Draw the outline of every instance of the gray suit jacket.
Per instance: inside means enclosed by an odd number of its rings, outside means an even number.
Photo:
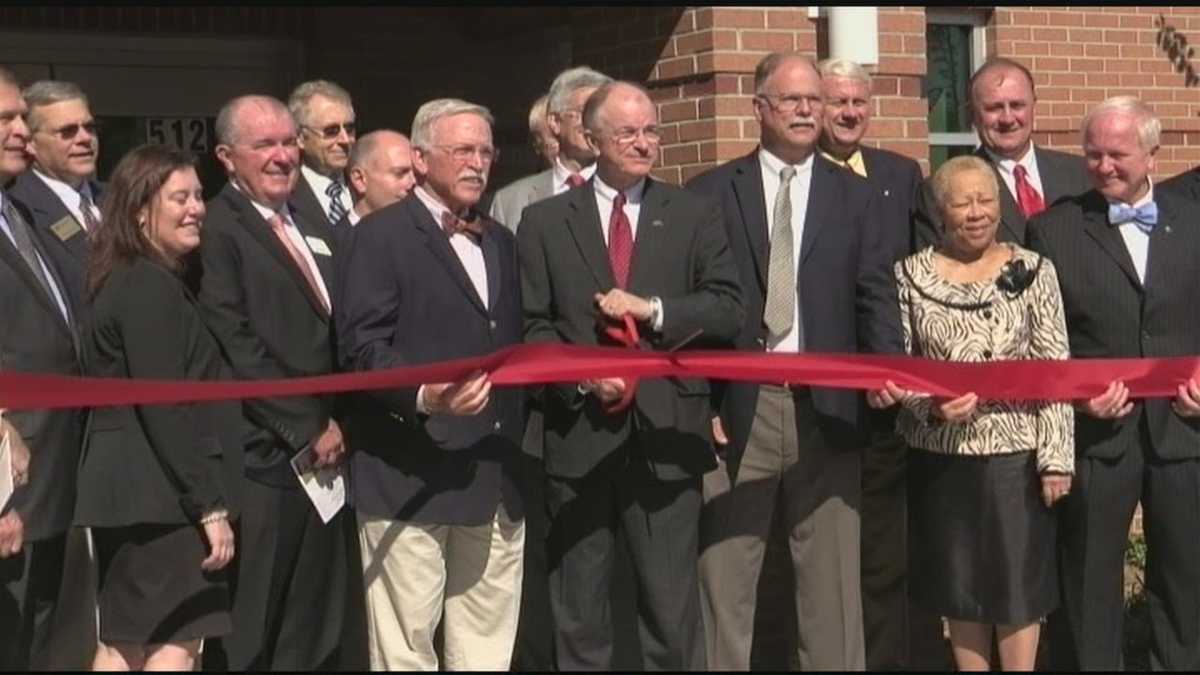
[[[511,231],[516,232],[522,213],[526,206],[550,197],[554,195],[554,173],[552,168],[542,172],[524,177],[513,182],[497,192],[491,204],[490,213],[491,218],[504,225]]]

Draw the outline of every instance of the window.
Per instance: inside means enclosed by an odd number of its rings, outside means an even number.
[[[970,77],[986,58],[985,32],[986,16],[982,11],[970,10],[928,9],[926,13],[927,73],[925,81],[925,94],[929,103],[929,159],[931,172],[951,157],[971,153],[978,145],[978,138],[972,127],[969,113],[967,85]]]

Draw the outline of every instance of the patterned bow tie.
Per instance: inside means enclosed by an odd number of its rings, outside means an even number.
[[[1158,221],[1158,206],[1153,200],[1135,209],[1124,204],[1110,203],[1108,213],[1110,224],[1119,225],[1131,222],[1146,234],[1150,234],[1153,230]]]
[[[447,210],[442,213],[442,227],[449,237],[460,233],[474,237],[478,241],[482,237],[485,225],[485,221],[475,210],[467,211],[467,220]]]

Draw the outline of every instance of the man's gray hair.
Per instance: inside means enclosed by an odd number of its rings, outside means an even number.
[[[780,66],[789,61],[800,61],[810,66],[820,79],[821,73],[816,64],[810,57],[799,52],[772,52],[763,57],[756,66],[754,74],[754,94],[760,95],[765,93],[764,85]]]
[[[1142,150],[1151,151],[1160,146],[1162,124],[1153,110],[1135,96],[1115,96],[1107,99],[1094,107],[1087,113],[1082,122],[1081,131],[1085,136],[1091,122],[1098,116],[1109,113],[1119,113],[1135,117],[1139,144]]]
[[[870,86],[871,82],[871,75],[858,63],[848,59],[839,58],[835,59],[825,59],[819,63],[817,69],[822,78],[837,77],[864,83]]]
[[[3,66],[0,66],[0,84],[5,84],[20,89],[20,82],[14,72]]]
[[[215,124],[215,131],[218,144],[229,145],[235,144],[238,139],[238,130],[235,124],[237,114],[244,105],[256,102],[273,109],[280,114],[290,117],[289,112],[283,102],[273,97],[264,95],[245,95],[234,98],[223,105],[218,113]]]
[[[342,103],[351,109],[353,115],[353,104],[349,93],[342,87],[331,81],[318,79],[305,82],[297,86],[291,93],[288,99],[287,108],[295,121],[298,125],[309,126],[309,104],[312,98],[319,95]]]
[[[366,163],[378,149],[382,142],[390,136],[395,135],[407,139],[401,132],[389,129],[379,129],[371,132],[359,138],[350,151],[347,167],[348,170]]]
[[[579,66],[561,72],[552,83],[548,95],[548,113],[561,113],[566,111],[570,105],[570,98],[577,90],[585,88],[597,88],[613,81],[612,78],[587,66]]]
[[[469,113],[475,114],[485,119],[490,127],[494,127],[495,123],[494,117],[486,107],[457,98],[443,98],[429,101],[420,106],[417,111],[411,126],[412,135],[410,141],[413,146],[427,151],[432,148],[434,141],[433,127],[437,120],[454,115]]]
[[[86,95],[79,86],[71,82],[51,80],[40,80],[26,87],[23,92],[23,96],[28,107],[26,121],[32,132],[40,128],[41,120],[38,112],[39,108],[67,101],[80,100],[87,106],[88,100]]]
[[[600,113],[608,99],[614,92],[620,89],[632,89],[638,92],[653,103],[653,99],[648,89],[636,82],[619,80],[614,80],[599,87],[588,99],[583,111],[581,120],[585,129],[597,135],[604,132],[600,124]],[[658,108],[654,107],[656,121]]]

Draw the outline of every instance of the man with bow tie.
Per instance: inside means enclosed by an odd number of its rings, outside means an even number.
[[[1076,662],[1057,664],[1069,669],[1118,669],[1122,666],[1123,556],[1132,515],[1140,499],[1148,547],[1147,592],[1153,639],[1150,663],[1154,669],[1193,670],[1200,666],[1200,543],[1196,523],[1196,497],[1200,484],[1200,381],[1181,382],[1172,398],[1132,400],[1125,384],[1116,380],[1093,398],[1076,403],[1076,471],[1073,489],[1060,508],[1060,575],[1064,613],[1070,630],[1061,634]],[[1162,125],[1150,109],[1133,97],[1114,97],[1098,105],[1083,119],[1084,153],[1095,189],[1054,207],[1030,223],[1029,245],[1054,261],[1059,277],[1073,358],[1177,357],[1200,353],[1200,316],[1195,309],[1196,288],[1200,287],[1200,228],[1193,219],[1197,203],[1155,187],[1151,181]]]
[[[522,584],[522,555],[525,536],[523,509],[515,481],[519,465],[523,394],[519,388],[493,388],[486,373],[474,373],[460,381],[369,392],[347,432],[347,442],[353,449],[351,488],[357,514],[367,606],[370,666],[377,670],[508,670],[512,653]],[[347,370],[366,371],[484,355],[521,341],[520,291],[514,238],[510,231],[475,211],[496,155],[488,109],[459,99],[437,99],[420,106],[412,124],[413,164],[419,184],[407,198],[367,215],[356,227],[354,245],[337,261],[345,295],[336,310],[340,365]],[[440,620],[444,627],[444,650],[440,664],[432,637]]]

